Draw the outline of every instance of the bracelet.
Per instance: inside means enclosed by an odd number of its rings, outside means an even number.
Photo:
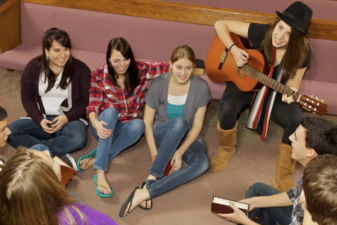
[[[154,155],[155,156],[152,156],[151,160],[153,163],[156,157],[156,155]]]
[[[231,48],[235,45],[237,44],[234,43],[230,46],[229,51],[231,51]]]

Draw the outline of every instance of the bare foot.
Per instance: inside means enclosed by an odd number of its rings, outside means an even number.
[[[145,200],[150,198],[150,196],[148,191],[143,189],[137,189],[135,192],[132,202],[131,208],[129,209],[130,205],[130,202],[126,208],[125,213],[124,211],[124,216],[128,215],[128,209],[129,211],[129,213],[137,206],[142,202]]]
[[[96,170],[97,176],[97,184],[101,184],[102,185],[97,185],[97,189],[102,193],[106,195],[111,194],[111,190],[110,185],[107,181],[105,177],[105,171],[101,170]],[[101,186],[105,186],[107,188],[105,188]]]
[[[95,162],[95,158],[90,158],[92,159],[88,158],[86,158],[80,161],[80,168],[83,170],[90,169],[88,168],[93,168]]]

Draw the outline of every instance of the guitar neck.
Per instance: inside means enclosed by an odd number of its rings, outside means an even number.
[[[301,94],[292,90],[292,89],[284,85],[279,82],[260,72],[252,67],[248,65],[243,66],[245,67],[239,69],[240,74],[249,76],[250,77],[258,81],[269,88],[270,88],[282,94],[286,94],[290,96],[290,95],[294,97],[294,98],[297,102],[300,100]]]

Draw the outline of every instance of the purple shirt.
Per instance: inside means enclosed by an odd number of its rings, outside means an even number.
[[[76,203],[73,205],[78,208],[78,210],[82,212],[85,217],[85,218],[89,225],[119,225],[115,222],[110,218],[104,214],[88,206],[82,204]],[[82,224],[81,218],[77,212],[71,206],[67,206],[67,208],[75,221],[75,224]],[[62,211],[58,213],[59,223],[59,224],[64,225],[70,225],[68,222],[67,218],[65,218],[66,212]],[[86,224],[85,220],[83,221],[84,223],[83,224]],[[64,214],[61,213],[64,212]]]

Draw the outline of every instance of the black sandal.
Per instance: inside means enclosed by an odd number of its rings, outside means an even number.
[[[152,209],[153,203],[152,199],[147,199],[149,200],[145,200],[146,204],[146,207],[143,207],[140,203],[139,207],[144,210],[148,210]],[[141,185],[141,189],[144,189],[142,188],[146,185],[146,181],[142,183],[144,184]],[[151,202],[151,206],[149,209],[147,206],[148,202]]]
[[[136,190],[139,189],[139,186],[137,186],[130,195],[122,206],[119,212],[119,216],[122,217],[124,217],[124,214],[128,204],[130,203],[130,205],[127,211],[126,215],[131,212],[129,211],[132,205],[133,198]]]

